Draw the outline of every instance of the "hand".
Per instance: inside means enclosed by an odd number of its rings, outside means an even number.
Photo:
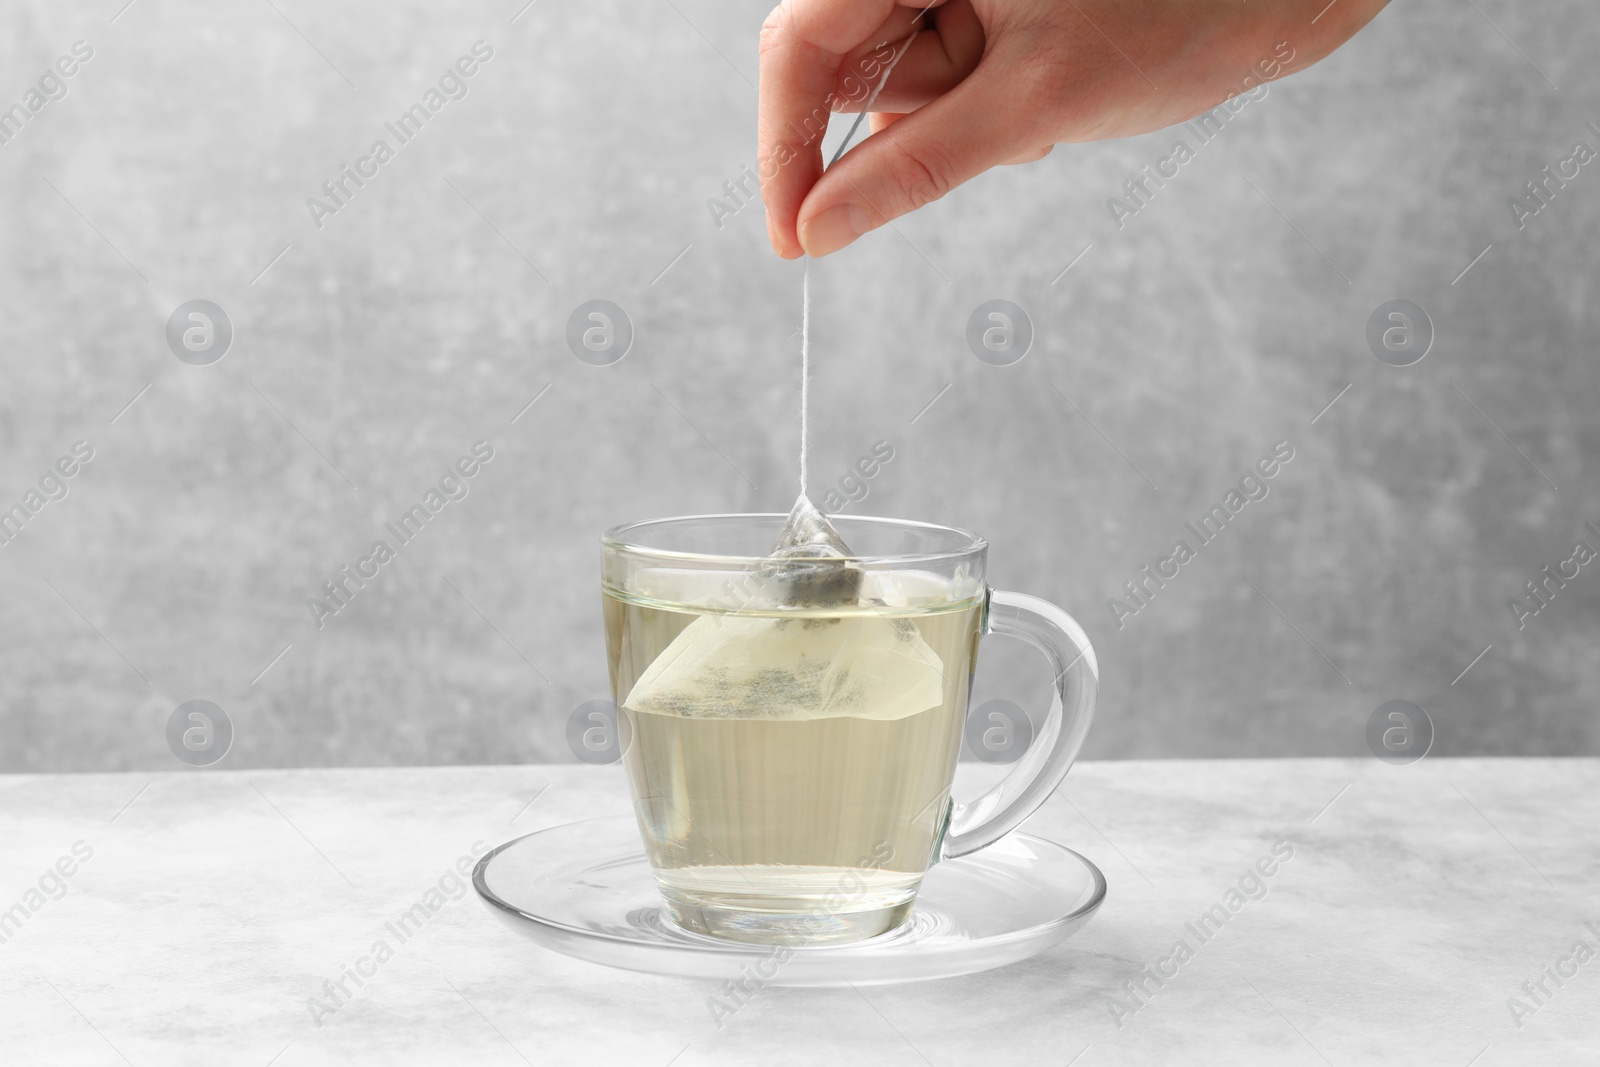
[[[933,0],[931,7],[917,0],[787,0],[772,12],[762,30],[758,164],[772,245],[783,258],[827,255],[888,221],[926,204],[993,166],[1042,159],[1055,144],[1136,135],[1187,120],[1230,98],[1321,59],[1372,19],[1387,0],[1098,0]],[[824,174],[820,137],[830,111],[859,111],[908,37],[910,42],[874,105],[870,136]]]

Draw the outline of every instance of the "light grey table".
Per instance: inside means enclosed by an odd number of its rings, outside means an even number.
[[[549,825],[628,809],[618,769],[561,766],[0,777],[0,928],[0,1063],[11,1064],[498,1064],[949,1064],[1436,1064],[1445,1067],[1600,1063],[1600,956],[1577,960],[1577,942],[1600,954],[1599,760],[1429,760],[1403,769],[1363,760],[1090,763],[1080,765],[1027,828],[1080,850],[1104,869],[1111,887],[1105,907],[1080,935],[1035,960],[968,978],[857,990],[764,990],[719,1029],[707,1009],[710,985],[605,969],[563,957],[509,935],[453,871],[475,849]],[[1242,885],[1248,891],[1220,931],[1203,940],[1188,926]],[[438,911],[401,943],[389,926],[433,892]],[[368,974],[337,1007],[324,989],[365,956]],[[1170,975],[1135,1002],[1126,990],[1149,965]],[[1293,853],[1257,884],[1248,876],[1275,846]],[[963,765],[957,793],[973,793],[994,769]],[[370,956],[379,939],[396,948],[381,963]]]

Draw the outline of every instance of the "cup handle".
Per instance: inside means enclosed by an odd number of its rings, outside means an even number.
[[[1086,635],[1074,619],[1059,608],[1036,597],[990,589],[983,632],[1017,637],[1044,653],[1055,678],[1050,707],[1042,729],[1012,771],[994,787],[966,805],[953,802],[937,857],[940,861],[966,855],[990,845],[1019,825],[1055,791],[1069,770],[1089,730],[1098,686],[1098,669],[1095,654]]]

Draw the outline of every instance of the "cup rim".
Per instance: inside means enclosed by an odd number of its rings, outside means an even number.
[[[649,547],[628,539],[631,533],[647,528],[682,522],[742,519],[777,519],[780,525],[789,515],[785,512],[753,512],[749,513],[714,513],[654,518],[620,524],[605,530],[600,539],[604,548],[660,559],[702,563],[758,564],[770,557],[722,553],[706,553]],[[927,522],[878,516],[840,516],[851,523],[864,523],[952,534],[962,539],[964,544],[948,551],[881,555],[866,555],[842,557],[808,557],[813,559],[864,564],[898,565],[918,562],[951,561],[982,555],[990,547],[987,539],[962,528]]]

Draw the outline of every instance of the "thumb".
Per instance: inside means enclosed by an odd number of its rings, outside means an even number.
[[[995,50],[953,90],[874,133],[825,172],[804,199],[798,217],[798,238],[808,256],[821,257],[846,246],[863,234],[945,195],[950,190],[992,167],[1024,158],[1040,158],[1055,139],[1027,65],[1006,62]]]

